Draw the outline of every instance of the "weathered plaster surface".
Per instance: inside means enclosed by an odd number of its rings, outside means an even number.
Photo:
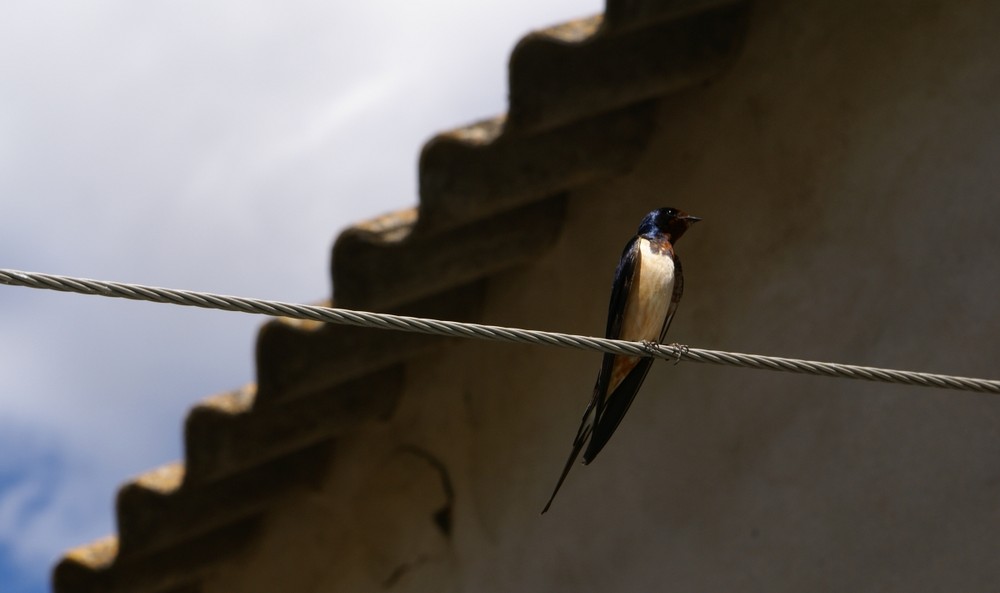
[[[599,367],[599,355],[523,346],[457,342],[408,366],[406,391],[393,418],[341,444],[322,487],[296,497],[267,520],[273,536],[214,578],[205,591],[342,590],[457,591],[933,591],[983,591],[995,588],[1000,566],[1000,404],[997,397],[686,364],[658,363],[612,442],[591,466],[575,468],[548,515],[538,514],[560,470]],[[960,2],[798,2],[771,0],[757,3],[745,51],[732,70],[709,86],[661,101],[656,140],[631,175],[571,195],[563,234],[552,251],[528,268],[502,274],[490,282],[485,322],[593,334],[602,332],[611,276],[621,249],[646,210],[669,204],[705,218],[679,244],[687,290],[668,339],[705,347],[995,377],[1000,316],[1000,67],[1000,5],[990,0]],[[440,467],[454,490],[450,533],[433,520],[449,497]]]

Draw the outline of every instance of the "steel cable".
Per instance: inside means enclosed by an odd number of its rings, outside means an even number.
[[[317,321],[329,323],[474,339],[545,345],[664,359],[880,382],[988,393],[1000,393],[1000,381],[946,375],[702,349],[676,344],[665,345],[617,340],[561,333],[395,315],[231,296],[12,270],[0,268],[0,284],[126,299]]]

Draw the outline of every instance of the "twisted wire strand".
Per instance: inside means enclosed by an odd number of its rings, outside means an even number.
[[[299,319],[346,325],[484,340],[546,345],[593,351],[766,370],[957,390],[1000,394],[1000,381],[927,373],[694,348],[677,344],[666,345],[591,337],[569,334],[342,309],[139,285],[4,269],[0,269],[0,284],[100,296]]]

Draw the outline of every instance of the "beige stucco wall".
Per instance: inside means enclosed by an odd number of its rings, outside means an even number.
[[[564,460],[596,375],[600,355],[526,346],[456,342],[408,368],[408,390],[391,422],[371,425],[341,444],[322,487],[296,495],[264,522],[268,537],[211,580],[205,591],[725,591],[988,591],[1000,584],[1000,398],[988,396],[688,364],[658,363],[616,436],[593,465],[574,469],[549,514],[538,516]],[[535,265],[496,277],[488,293],[485,322],[590,334],[603,332],[611,275],[623,245],[646,210],[663,205],[679,206],[706,219],[680,242],[687,292],[668,338],[695,346],[978,376],[1000,377],[1000,234],[1000,4],[990,0],[960,2],[768,0],[757,3],[744,52],[730,72],[710,86],[662,101],[657,138],[632,175],[570,196],[567,225],[558,245]],[[431,519],[453,490],[452,531],[446,535]]]

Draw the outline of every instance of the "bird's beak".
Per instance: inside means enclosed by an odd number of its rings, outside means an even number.
[[[686,215],[683,219],[690,223],[694,223],[698,222],[702,220],[702,218],[695,216],[690,215]]]

